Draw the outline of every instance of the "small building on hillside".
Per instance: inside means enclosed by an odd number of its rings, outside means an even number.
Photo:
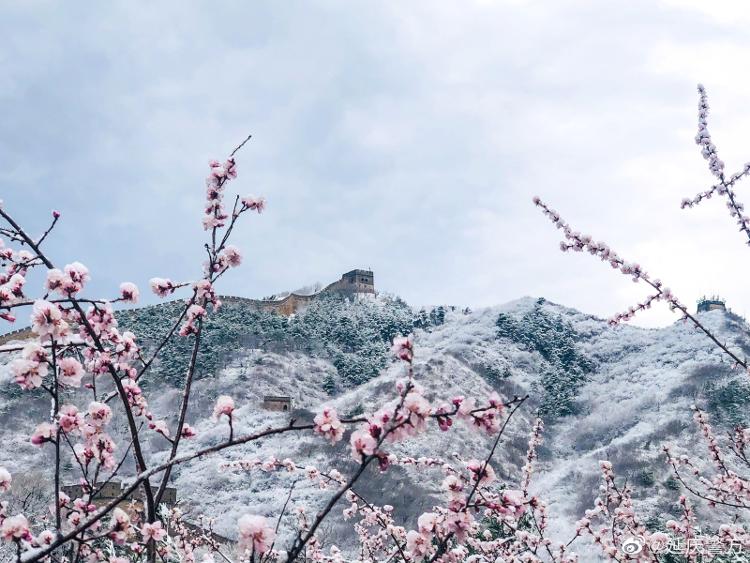
[[[696,313],[706,312],[716,310],[726,311],[726,301],[717,296],[715,296],[708,298],[705,296],[698,300]]]
[[[95,491],[93,496],[89,501],[96,506],[103,506],[118,498],[122,493],[125,487],[121,481],[113,480],[103,484],[99,490]],[[143,489],[139,487],[125,498],[120,504],[120,507],[131,513],[135,512],[139,513],[143,511],[144,502],[143,497]],[[73,500],[84,496],[84,487],[78,483],[74,485],[62,485],[61,490]],[[170,507],[174,506],[177,501],[177,492],[175,487],[166,487],[162,498],[162,502]]]
[[[263,397],[262,408],[266,410],[288,412],[292,410],[293,406],[293,401],[291,397],[287,396],[278,396],[266,395]]]

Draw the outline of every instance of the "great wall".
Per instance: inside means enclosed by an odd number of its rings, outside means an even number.
[[[374,275],[372,270],[355,269],[343,274],[340,279],[328,285],[320,291],[310,294],[304,294],[290,293],[282,298],[276,299],[255,299],[236,296],[220,295],[220,300],[226,303],[244,303],[259,310],[273,312],[286,316],[296,313],[321,295],[328,293],[339,293],[347,295],[362,294],[375,294]],[[25,340],[32,337],[33,333],[28,326],[20,329],[0,335],[0,346],[13,341]],[[162,305],[157,303],[143,308],[147,308]]]

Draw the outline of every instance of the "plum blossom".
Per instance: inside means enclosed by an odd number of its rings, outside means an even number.
[[[341,440],[343,436],[343,427],[334,408],[329,406],[325,406],[322,411],[315,416],[314,421],[315,426],[314,431],[319,434],[323,435],[332,445]]]
[[[58,415],[58,423],[61,429],[67,434],[80,430],[84,423],[83,414],[79,412],[78,408],[75,405],[67,404],[60,407]]]
[[[5,518],[0,529],[0,537],[7,542],[22,540],[31,541],[31,535],[28,521],[25,516],[18,514],[16,516]]]
[[[699,100],[698,123],[698,133],[696,134],[695,141],[697,145],[701,146],[703,156],[709,163],[709,170],[718,178],[722,180],[723,176],[724,163],[718,156],[716,148],[712,141],[711,136],[708,130],[708,118],[709,108],[708,99],[705,88],[702,84],[698,84]]]
[[[84,457],[95,459],[106,468],[113,468],[116,462],[113,454],[116,448],[116,445],[109,435],[102,432],[97,428],[91,427],[96,431],[88,437],[83,452]]]
[[[63,318],[63,314],[57,305],[44,300],[38,300],[34,302],[31,316],[32,330],[39,336],[42,341],[53,339],[59,341],[63,341],[67,338],[69,331],[68,323]]]
[[[134,284],[130,282],[123,282],[120,286],[121,299],[126,302],[133,303],[137,303],[140,295],[138,287]]]
[[[149,428],[162,435],[169,439],[170,431],[167,424],[165,420],[158,420],[149,422]]]
[[[55,538],[56,537],[54,532],[50,530],[44,530],[38,534],[36,538],[36,543],[39,545],[51,545]]]
[[[242,260],[242,256],[239,250],[236,246],[232,245],[227,245],[224,250],[222,255],[228,266],[232,267],[236,267],[241,265]]]
[[[459,497],[464,489],[464,482],[455,475],[449,475],[442,481],[442,487],[447,490],[451,497]]]
[[[43,379],[47,372],[47,364],[38,362],[28,359],[21,358],[13,361],[10,366],[15,378],[15,382],[21,386],[24,390],[30,390],[41,386]]]
[[[206,310],[198,304],[193,304],[188,307],[186,314],[186,321],[181,327],[179,333],[182,336],[187,336],[191,334],[195,334],[198,332],[198,328],[194,323],[199,319],[206,317]]]
[[[162,527],[162,523],[159,521],[152,523],[144,523],[141,528],[142,537],[144,542],[147,542],[153,539],[156,543],[160,541],[166,536],[166,530]]]
[[[275,538],[275,533],[265,518],[257,515],[245,514],[238,521],[239,534],[238,539],[238,543],[240,548],[255,554],[263,554],[269,550]]]
[[[0,493],[10,490],[12,479],[10,472],[4,467],[0,466]]]
[[[127,539],[132,527],[130,516],[125,511],[118,507],[115,507],[112,512],[112,516],[110,524],[110,530],[109,537],[117,544],[123,544]]]
[[[432,543],[430,538],[414,530],[410,530],[406,536],[406,549],[413,560],[420,561],[432,550]]]
[[[420,533],[427,534],[431,534],[435,529],[438,523],[439,518],[437,513],[431,512],[426,512],[419,516],[417,524],[419,529]]]
[[[161,297],[165,297],[170,294],[174,292],[177,287],[171,280],[155,277],[150,280],[150,286],[152,290],[157,296]]]
[[[54,268],[48,270],[45,286],[48,291],[53,291],[64,297],[69,297],[81,291],[86,281],[90,280],[88,269],[77,261],[72,264],[66,265],[64,271]]]
[[[33,445],[40,446],[45,442],[54,441],[56,433],[56,427],[49,423],[45,422],[38,425],[32,435],[30,440]]]
[[[248,196],[242,199],[242,203],[244,207],[250,210],[254,210],[260,213],[265,209],[266,205],[266,200],[262,197],[256,198],[253,196]]]
[[[89,404],[88,409],[89,420],[95,427],[99,428],[108,424],[112,417],[112,411],[110,407],[104,403],[94,401]]]
[[[377,446],[377,442],[369,432],[361,430],[357,430],[352,433],[350,440],[352,451],[352,456],[355,461],[361,461],[362,456],[368,456],[373,454]]]
[[[474,481],[479,480],[480,485],[487,485],[493,482],[496,476],[494,470],[490,464],[474,459],[467,462],[467,468],[472,475]]]
[[[501,496],[503,506],[497,510],[504,514],[510,514],[516,518],[519,518],[525,511],[525,500],[523,491],[517,490],[504,490]]]
[[[214,420],[218,420],[223,414],[231,418],[232,414],[235,409],[235,405],[233,400],[230,396],[224,395],[220,395],[217,399],[213,412],[213,416]]]
[[[397,358],[410,363],[413,359],[413,340],[411,336],[398,336],[393,339],[392,351]]]
[[[9,279],[4,286],[11,296],[11,298],[18,298],[23,297],[23,288],[26,281],[23,275],[19,273],[15,273]]]
[[[188,438],[188,439],[196,436],[197,435],[197,431],[191,426],[189,424],[185,423],[182,430],[181,435],[184,438]]]
[[[65,284],[69,282],[67,275],[62,271],[56,268],[52,268],[47,271],[47,278],[45,284],[46,289],[49,291],[55,291],[63,296],[67,296],[65,290]]]
[[[106,304],[90,307],[86,312],[86,318],[96,335],[102,336],[115,337],[117,336],[116,328],[118,324],[113,311],[111,303],[104,303]],[[82,336],[89,336],[85,331]]]
[[[472,516],[467,512],[464,511],[460,512],[449,512],[446,516],[443,524],[445,529],[450,533],[454,534],[459,541],[464,541],[472,523]]]
[[[129,331],[125,331],[121,336],[116,348],[117,355],[122,360],[130,360],[135,358],[138,356],[139,348],[135,340],[135,335]]]
[[[80,387],[82,377],[84,374],[84,369],[81,363],[77,359],[70,357],[66,357],[58,360],[59,374],[59,379],[60,383],[69,387]]]
[[[74,262],[64,267],[64,271],[70,280],[70,284],[67,289],[68,294],[80,292],[86,282],[90,280],[89,271],[84,265],[79,262]]]

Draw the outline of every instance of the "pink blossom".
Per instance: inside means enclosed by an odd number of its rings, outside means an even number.
[[[68,280],[68,276],[62,271],[56,268],[52,268],[47,271],[47,277],[45,285],[46,289],[50,291],[56,291],[65,297],[66,295],[63,288]]]
[[[15,299],[11,291],[8,287],[4,285],[0,285],[0,306],[10,304]]]
[[[464,541],[471,526],[472,519],[470,514],[463,512],[449,512],[445,519],[444,526],[447,531],[454,534],[459,541]]]
[[[369,432],[361,430],[357,430],[352,433],[350,440],[352,451],[352,457],[357,461],[361,461],[362,456],[368,456],[373,454],[377,445],[377,442]]]
[[[231,267],[236,267],[240,265],[242,261],[242,256],[239,250],[236,246],[231,245],[227,245],[224,250],[223,256],[227,264]]]
[[[467,468],[471,473],[474,481],[479,480],[480,484],[487,485],[495,480],[495,474],[494,470],[489,463],[487,463],[475,459],[469,461],[467,464]]]
[[[248,209],[257,211],[258,213],[262,213],[266,206],[266,201],[263,197],[256,198],[253,196],[248,196],[242,199],[243,205]]]
[[[406,535],[406,548],[409,555],[411,556],[412,560],[419,561],[423,560],[428,553],[432,550],[432,542],[430,538],[414,530],[410,530]]]
[[[42,385],[43,378],[47,371],[47,365],[45,364],[26,359],[17,359],[12,362],[10,366],[16,381],[23,389],[28,390],[34,389]]]
[[[149,428],[162,435],[168,438],[170,433],[169,429],[165,420],[158,420],[149,422]]]
[[[223,415],[227,415],[225,416],[231,417],[235,407],[234,401],[231,397],[226,395],[218,396],[213,412],[213,417],[216,421],[218,419]]]
[[[197,333],[198,329],[195,324],[195,321],[206,316],[206,310],[202,307],[196,304],[193,304],[188,307],[186,314],[186,321],[182,326],[179,332],[180,336],[186,336]]]
[[[116,445],[110,436],[96,428],[97,432],[88,437],[86,446],[86,451],[87,455],[97,460],[106,468],[110,469],[115,466],[116,462],[113,454],[116,448]]]
[[[47,352],[44,347],[37,343],[32,341],[24,346],[22,353],[22,357],[31,361],[35,362],[44,363],[48,361],[48,356]]]
[[[121,336],[120,341],[116,347],[116,351],[119,358],[127,360],[136,358],[139,352],[139,348],[135,341],[135,336],[131,331],[126,331]]]
[[[240,549],[246,550],[257,555],[267,552],[275,539],[275,533],[264,516],[245,514],[238,521],[239,534],[238,541]]]
[[[341,440],[343,436],[343,426],[338,417],[336,410],[332,407],[326,406],[314,419],[315,428],[314,429],[315,432],[322,435],[333,444]]]
[[[404,337],[402,336],[398,336],[393,339],[392,351],[398,358],[409,363],[413,360],[413,342],[411,336]]]
[[[126,542],[131,529],[131,521],[129,516],[125,511],[118,507],[115,507],[112,512],[112,516],[110,524],[110,531],[109,536],[114,542],[121,545]]]
[[[88,269],[84,265],[79,262],[74,262],[65,266],[64,270],[74,285],[76,291],[69,291],[72,293],[79,291],[83,288],[83,286],[90,278]]]
[[[160,297],[164,297],[172,293],[176,288],[175,284],[171,280],[167,279],[157,278],[152,278],[149,283],[152,290],[156,295]]]
[[[130,282],[123,282],[120,287],[121,300],[132,303],[137,303],[139,298],[139,291],[138,287],[134,284]]]
[[[112,411],[110,407],[104,403],[94,401],[89,404],[88,409],[88,413],[90,421],[95,427],[99,428],[109,423],[112,417]]]
[[[81,414],[76,406],[71,404],[67,404],[60,407],[58,415],[58,422],[63,432],[70,433],[80,430],[84,423],[83,415]]]
[[[12,477],[8,470],[4,467],[0,466],[0,493],[8,491],[11,487]]]
[[[420,533],[425,534],[431,534],[435,529],[437,525],[438,521],[438,514],[431,512],[426,512],[421,515],[418,519],[418,526]]]
[[[113,311],[111,303],[106,303],[103,305],[89,307],[86,312],[86,319],[96,335],[117,338],[116,328],[118,324]]]
[[[46,442],[54,440],[56,433],[56,428],[54,425],[45,422],[38,425],[32,435],[30,440],[33,445],[39,446]]]
[[[444,479],[442,484],[443,488],[447,490],[450,496],[454,497],[458,496],[463,492],[464,486],[463,481],[454,475],[449,475]]]
[[[162,528],[162,523],[159,521],[152,523],[144,523],[141,528],[142,537],[144,542],[147,542],[153,539],[156,543],[160,541],[166,536],[166,530]]]
[[[69,331],[68,323],[63,318],[62,313],[57,305],[43,300],[36,300],[33,306],[31,317],[32,329],[39,336],[41,340],[53,339],[62,341],[67,338]]]
[[[84,374],[84,369],[81,363],[77,359],[70,357],[66,357],[58,360],[58,366],[60,371],[59,376],[60,383],[69,387],[80,387],[82,378]]]
[[[197,435],[197,431],[191,426],[189,424],[185,423],[182,430],[181,436],[184,438],[188,438],[188,439],[196,436]]]
[[[517,490],[504,490],[501,497],[502,499],[503,507],[499,510],[501,513],[510,514],[517,518],[521,516],[525,512],[524,495],[523,491]]]
[[[50,545],[54,540],[56,536],[54,532],[50,530],[44,530],[36,536],[36,543],[41,546]]]
[[[226,172],[226,176],[230,179],[235,179],[237,176],[237,169],[235,159],[230,156],[224,164],[224,168]]]
[[[6,518],[5,519],[0,527],[0,537],[2,537],[4,541],[9,542],[16,540],[24,540],[31,541],[31,536],[28,521],[25,516],[20,514],[15,516]]]
[[[196,292],[196,299],[200,301],[204,301],[206,303],[216,303],[216,297],[214,289],[210,281],[206,279],[204,279],[195,283],[193,286]]]
[[[23,297],[23,288],[25,284],[25,278],[19,273],[13,274],[5,285],[5,286],[12,296],[18,298]]]

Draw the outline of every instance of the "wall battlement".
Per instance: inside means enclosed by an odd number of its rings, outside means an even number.
[[[284,316],[289,316],[296,313],[308,305],[322,294],[327,293],[337,293],[346,295],[365,294],[375,294],[374,275],[372,270],[355,269],[343,274],[340,279],[330,284],[319,292],[307,295],[292,293],[278,299],[257,299],[235,296],[222,295],[218,296],[221,301],[227,303],[243,303],[264,311],[275,312]],[[29,327],[24,327],[0,336],[0,346],[13,341],[29,339],[34,335]],[[150,305],[142,308],[150,308],[158,305]]]

